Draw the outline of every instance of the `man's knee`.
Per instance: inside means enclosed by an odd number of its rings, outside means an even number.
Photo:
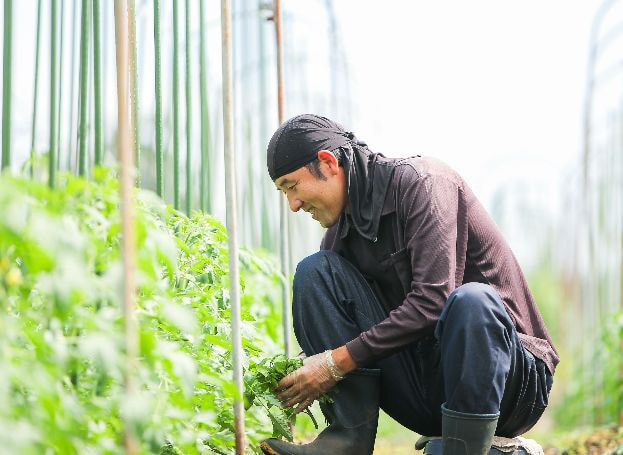
[[[478,328],[490,321],[502,322],[504,326],[512,323],[497,292],[489,285],[481,283],[467,283],[454,290],[450,295],[443,310],[440,320],[443,326],[463,326],[478,330]]]
[[[298,281],[304,280],[321,275],[330,268],[331,263],[335,261],[340,256],[336,253],[329,250],[321,250],[306,257],[298,263],[294,278],[295,283]]]
[[[471,314],[487,312],[494,308],[498,309],[501,305],[501,301],[496,291],[489,285],[476,282],[464,284],[453,291],[450,295],[446,304],[453,313],[462,313]]]

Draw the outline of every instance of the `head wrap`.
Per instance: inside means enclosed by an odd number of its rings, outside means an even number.
[[[348,201],[352,220],[355,227],[361,235],[369,240],[375,241],[387,188],[394,168],[393,161],[369,150],[366,143],[358,140],[353,133],[347,131],[340,125],[327,118],[311,114],[304,114],[295,117],[282,124],[272,136],[267,149],[267,164],[269,175],[273,181],[282,176],[298,169],[316,159],[318,151],[341,149],[345,158],[342,164],[347,177]]]

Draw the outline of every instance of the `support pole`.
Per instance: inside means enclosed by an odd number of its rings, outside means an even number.
[[[74,113],[76,109],[75,97],[76,93],[75,86],[76,64],[76,35],[78,15],[78,11],[77,0],[72,0],[72,14],[71,33],[70,46],[71,52],[70,75],[70,87],[69,102],[70,106],[69,121],[67,144],[68,149],[66,165],[66,169],[70,171],[75,168],[75,161],[71,161],[75,158],[75,151],[77,148],[77,127],[76,130],[76,134],[74,134]]]
[[[289,245],[288,206],[286,198],[281,197],[280,200],[280,229],[281,233],[280,242],[280,256],[282,273],[285,279],[282,284],[282,305],[284,345],[284,350],[286,357],[290,357],[291,353],[290,332],[291,332],[290,323],[291,316],[290,301],[290,289],[289,278],[290,274],[289,265]],[[284,103],[283,64],[281,14],[281,4],[280,0],[274,0],[274,15],[273,19],[275,24],[277,56],[277,67],[278,89],[277,93],[278,109],[278,120],[280,126],[284,121]]]
[[[234,403],[234,418],[236,449],[236,455],[243,455],[245,450],[244,409],[242,400],[243,392],[242,363],[242,350],[240,325],[240,300],[237,225],[236,171],[235,162],[234,135],[233,67],[232,52],[232,32],[230,0],[221,0],[222,39],[222,68],[223,102],[224,146],[224,154],[226,197],[226,219],[229,243],[230,299],[231,308],[233,377],[238,393]]]
[[[154,16],[154,41],[155,63],[155,134],[156,156],[156,191],[159,197],[163,197],[163,169],[162,132],[162,101],[161,78],[161,60],[160,37],[160,0],[153,0]]]
[[[205,14],[205,0],[199,0],[200,12],[200,69],[199,73],[200,83],[200,103],[201,109],[200,113],[201,151],[200,182],[200,209],[207,214],[211,211],[210,173],[209,160],[209,153],[210,131],[206,73],[207,69],[206,54],[206,37]]]
[[[81,13],[82,17],[81,34],[80,69],[80,106],[79,110],[80,114],[79,127],[79,157],[78,174],[83,177],[86,173],[87,133],[87,118],[88,112],[87,108],[88,86],[88,56],[89,34],[89,20],[90,0],[82,0],[82,9]]]
[[[35,71],[33,103],[32,123],[31,132],[31,143],[30,160],[29,173],[31,178],[34,178],[34,161],[36,154],[36,130],[37,108],[38,91],[39,71],[40,40],[41,20],[41,0],[38,0],[37,13],[37,23],[35,59]]]
[[[174,209],[179,210],[179,64],[179,42],[178,9],[178,0],[173,0],[173,91],[173,161],[174,173],[173,177],[174,193]]]
[[[94,96],[95,102],[94,106],[95,110],[94,116],[95,124],[95,129],[94,163],[97,167],[102,164],[103,153],[102,126],[102,96],[101,75],[102,71],[101,62],[101,46],[100,39],[101,35],[100,26],[101,22],[100,15],[100,0],[93,0],[93,36],[94,58]]]
[[[131,106],[131,141],[135,158],[136,174],[136,178],[137,186],[140,186],[141,179],[140,174],[140,140],[139,99],[137,57],[136,19],[135,0],[127,0],[128,4],[128,25],[129,47],[130,94]]]
[[[56,174],[56,142],[57,138],[56,119],[57,114],[56,107],[56,101],[57,89],[56,84],[57,72],[56,68],[57,60],[56,50],[57,30],[57,0],[51,0],[50,6],[51,10],[50,21],[51,19],[51,37],[50,44],[51,48],[50,71],[50,119],[49,142],[49,160],[48,183],[51,188],[55,188]]]
[[[186,118],[186,174],[185,209],[186,214],[190,217],[192,194],[191,175],[192,137],[192,110],[191,87],[191,49],[190,42],[191,38],[190,29],[190,1],[186,0],[185,5],[185,78]]]
[[[120,184],[122,231],[122,248],[124,275],[124,292],[123,307],[125,330],[126,364],[125,379],[126,394],[130,396],[135,395],[136,387],[134,379],[138,354],[138,346],[137,323],[134,309],[136,294],[135,284],[136,252],[136,243],[134,235],[134,173],[133,153],[131,145],[128,98],[129,86],[128,31],[127,5],[125,0],[115,0],[115,26],[116,48],[118,127],[118,152],[120,164]],[[124,428],[123,435],[126,454],[138,454],[139,445],[132,428],[124,420]]]
[[[11,94],[12,60],[12,0],[4,0],[4,26],[3,49],[3,97],[2,120],[2,156],[0,169],[4,170],[5,168],[10,167],[11,155]]]

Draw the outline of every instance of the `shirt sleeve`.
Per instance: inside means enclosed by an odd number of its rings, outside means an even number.
[[[398,351],[419,338],[431,334],[449,295],[456,287],[457,271],[463,269],[466,249],[466,235],[460,235],[459,225],[467,226],[460,187],[446,176],[432,174],[420,176],[413,169],[402,174],[397,185],[398,216],[402,223],[406,248],[411,267],[411,287],[402,304],[391,312],[387,318],[348,343],[346,347],[357,364],[363,366]],[[457,243],[461,243],[459,259],[463,261],[457,269]]]

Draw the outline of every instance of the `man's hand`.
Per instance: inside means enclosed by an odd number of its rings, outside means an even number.
[[[281,401],[284,407],[290,407],[299,404],[295,409],[295,414],[304,411],[313,401],[332,388],[338,381],[342,379],[344,374],[335,364],[331,355],[331,350],[305,358],[303,366],[286,376],[279,382],[276,390],[278,399]]]

